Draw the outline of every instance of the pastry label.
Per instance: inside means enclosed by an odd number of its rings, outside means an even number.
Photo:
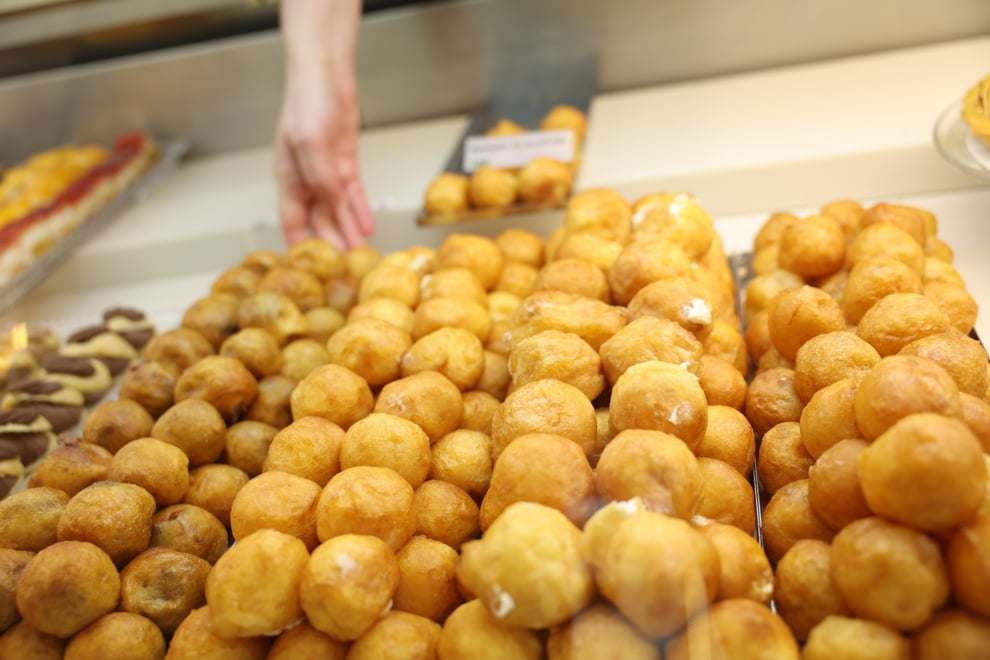
[[[574,160],[575,144],[573,132],[569,130],[553,130],[551,131],[538,131],[502,136],[468,136],[465,141],[464,148],[463,168],[465,172],[472,172],[482,166],[487,166],[499,169],[522,167],[535,158],[540,157],[552,158],[566,163]]]

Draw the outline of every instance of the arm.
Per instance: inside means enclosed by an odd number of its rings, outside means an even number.
[[[343,250],[359,245],[374,232],[374,222],[361,181],[358,159],[359,112],[354,66],[354,60],[361,9],[361,0],[282,0],[281,23],[285,43],[286,77],[283,101],[275,136],[275,173],[278,186],[280,219],[287,244],[292,245],[312,235],[328,240]]]

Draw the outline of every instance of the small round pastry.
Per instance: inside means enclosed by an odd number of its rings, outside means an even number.
[[[157,418],[174,404],[174,386],[180,372],[169,365],[154,361],[144,360],[130,367],[123,375],[118,386],[118,396],[120,400],[130,400],[135,402],[145,409],[152,418]]]
[[[693,452],[703,440],[707,421],[708,405],[703,391],[696,377],[680,366],[660,361],[649,361],[631,366],[617,379],[611,393],[610,410],[610,423],[617,432],[626,429],[652,429],[667,432],[683,440]]]
[[[729,362],[743,375],[749,374],[750,360],[746,347],[746,343],[741,333],[738,329],[740,323],[735,319],[727,320],[719,318],[713,322],[711,333],[702,340],[703,354],[718,357]]]
[[[240,265],[255,271],[260,274],[264,274],[269,269],[285,263],[285,258],[282,253],[272,250],[252,250],[243,258]]]
[[[340,311],[328,306],[318,306],[306,311],[304,315],[306,319],[307,329],[306,338],[312,339],[325,345],[331,336],[345,324],[346,319]]]
[[[410,333],[413,326],[414,312],[406,305],[397,300],[389,298],[377,298],[354,306],[347,315],[348,323],[364,318],[371,317],[386,321]]]
[[[421,276],[431,273],[437,268],[437,252],[434,248],[421,245],[415,245],[405,249],[387,254],[380,259],[377,263],[403,267]]]
[[[809,468],[815,461],[803,446],[799,422],[783,422],[772,427],[763,434],[759,448],[757,469],[761,487],[771,495],[787,484],[798,480],[808,478]]]
[[[285,428],[292,420],[290,399],[297,382],[286,376],[279,374],[261,378],[258,382],[258,393],[253,403],[244,416],[244,420],[251,420],[267,424],[277,429]]]
[[[155,334],[155,326],[147,317],[144,312],[134,308],[117,306],[105,310],[102,315],[103,323],[110,330],[121,336],[139,352]]]
[[[119,574],[110,557],[96,545],[83,541],[62,541],[39,551],[23,571],[17,587],[17,608],[25,622],[42,632],[64,638],[70,637],[117,606],[120,588]]]
[[[543,646],[538,632],[506,623],[493,615],[481,600],[473,599],[457,607],[446,619],[437,646],[438,656],[452,660],[470,660],[478,657],[479,649],[486,649],[492,658],[518,658],[522,660],[538,660],[543,657]]]
[[[113,455],[105,449],[97,445],[71,440],[67,440],[59,443],[38,466],[27,482],[30,489],[42,486],[61,490],[70,497],[89,485],[106,478]]]
[[[618,433],[601,452],[594,473],[598,493],[604,501],[624,501],[635,497],[640,499],[648,509],[687,520],[695,513],[702,492],[703,476],[696,458],[684,442],[669,433],[655,430],[628,429]]]
[[[589,400],[593,400],[605,389],[605,380],[602,370],[602,363],[598,353],[576,334],[552,330],[546,330],[520,341],[509,355],[507,366],[511,379],[511,390],[538,380],[553,378],[572,385],[581,390]]]
[[[360,283],[358,293],[358,303],[363,303],[376,298],[388,298],[397,300],[414,309],[419,301],[422,275],[405,267],[385,262],[381,262],[364,276]]]
[[[676,322],[701,340],[711,333],[714,320],[718,313],[714,296],[708,289],[685,276],[674,276],[653,282],[640,289],[628,304],[629,317],[631,321],[643,316],[652,316]]]
[[[68,388],[75,389],[82,393],[84,402],[88,406],[94,405],[104,397],[113,385],[112,375],[103,362],[95,358],[87,357],[73,357],[57,354],[45,358],[42,365],[46,373],[45,379],[62,385]]]
[[[505,136],[526,133],[528,129],[512,120],[502,117],[484,133],[488,136]]]
[[[941,658],[956,658],[977,657],[990,645],[990,625],[984,617],[977,616],[963,609],[950,606],[936,614],[926,626],[912,636],[912,650],[918,660],[937,660]]]
[[[482,341],[476,334],[463,328],[451,327],[442,327],[417,339],[401,358],[401,375],[405,377],[424,371],[436,371],[444,375],[463,391],[473,389],[483,374],[485,365],[484,348]]]
[[[117,566],[122,566],[132,558],[149,547],[152,521],[156,508],[154,498],[143,488],[134,484],[105,481],[96,483],[81,490],[68,501],[58,522],[57,535],[59,541],[85,541],[95,544],[109,556]]]
[[[759,543],[753,536],[732,525],[715,522],[709,522],[697,527],[698,531],[709,540],[718,553],[720,566],[720,577],[716,601],[732,598],[748,598],[768,606],[774,594],[774,574],[767,557]]]
[[[667,241],[659,240],[639,240],[626,244],[607,273],[614,303],[627,306],[638,291],[653,282],[671,277],[684,275],[691,269],[693,262],[683,248]]]
[[[769,351],[776,351],[769,336],[769,312],[766,308],[752,315],[747,317],[744,335],[747,350],[753,361],[758,364]]]
[[[794,214],[787,212],[773,212],[759,229],[753,241],[754,252],[759,251],[760,249],[773,244],[779,244],[783,233],[787,227],[798,223],[800,219]]]
[[[971,332],[978,314],[978,306],[974,298],[965,288],[941,282],[928,282],[923,285],[923,292],[926,298],[934,302],[948,317],[951,326],[964,334]]]
[[[305,317],[299,307],[288,296],[272,291],[260,291],[242,300],[238,308],[237,319],[239,328],[257,327],[268,331],[282,345],[295,338],[305,335],[307,329]]]
[[[12,494],[0,501],[0,547],[18,550],[35,552],[57,541],[57,525],[70,496],[59,489],[39,486],[23,490]]]
[[[256,378],[260,378],[279,373],[282,366],[282,354],[280,345],[274,336],[264,329],[252,327],[241,329],[223,341],[218,350],[218,355],[239,360]]]
[[[271,529],[261,529],[237,541],[217,562],[206,577],[205,595],[212,614],[211,625],[216,634],[223,637],[246,637],[276,633],[301,618],[300,591],[304,569],[310,556],[303,542],[293,536]],[[270,570],[277,564],[278,571]]]
[[[632,230],[632,209],[623,197],[610,189],[600,188],[583,191],[575,195],[568,201],[565,212],[564,223],[565,232],[569,234],[585,232],[596,234],[604,238],[622,243],[627,239]]]
[[[59,351],[62,355],[74,357],[91,357],[100,360],[110,371],[111,376],[116,376],[123,372],[138,356],[138,352],[127,340],[103,325],[96,325],[80,329],[69,335]]]
[[[298,383],[291,396],[291,406],[293,419],[297,420],[310,415],[322,417],[345,429],[354,422],[366,416],[373,408],[373,396],[367,382],[360,376],[345,367],[334,364],[327,364],[318,367]]]
[[[257,393],[257,382],[254,376],[239,359],[218,355],[212,355],[204,358],[184,370],[176,382],[174,396],[177,404],[192,398],[202,399],[212,405],[221,415],[227,423],[233,423],[241,419],[254,400]]]
[[[750,476],[755,460],[755,436],[752,426],[740,411],[731,407],[720,405],[709,405],[708,414],[708,421],[703,439],[696,450],[699,457],[715,458],[729,464],[745,477]]]
[[[911,235],[895,225],[884,222],[862,228],[850,243],[847,252],[847,264],[852,269],[859,263],[866,260],[881,257],[893,258],[900,261],[919,274],[923,272],[924,264],[924,252],[921,244]]]
[[[72,637],[65,649],[65,657],[71,660],[76,659],[103,657],[112,657],[154,660],[165,656],[166,642],[161,630],[156,624],[144,616],[128,612],[112,612],[101,617]]]
[[[789,421],[799,421],[804,405],[794,388],[794,370],[778,367],[759,372],[752,381],[747,392],[744,412],[758,434],[764,433],[777,424]]]
[[[226,439],[226,424],[221,414],[211,403],[199,398],[189,398],[175,404],[161,415],[155,422],[151,430],[151,437],[159,439],[174,445],[183,450],[189,458],[189,465],[193,467],[215,462],[220,456],[224,448]]]
[[[597,300],[560,291],[540,291],[534,293],[519,303],[512,315],[508,328],[510,349],[522,340],[544,330],[552,329],[577,334],[597,351],[605,341],[627,324],[627,314],[624,308],[607,304]]]
[[[42,659],[60,660],[64,655],[66,640],[40,631],[25,621],[19,621],[0,635],[0,656],[14,658],[24,658],[28,657]]]
[[[405,418],[381,412],[372,412],[366,417],[356,422],[347,429],[340,444],[340,466],[342,470],[361,465],[393,468],[416,489],[425,479],[431,466],[430,439],[419,426]]]
[[[504,399],[511,383],[511,377],[508,370],[508,362],[507,357],[499,353],[486,349],[484,355],[485,367],[481,377],[475,385],[476,390],[490,393],[500,400]]]
[[[82,440],[105,448],[114,454],[131,441],[136,439],[150,436],[154,420],[148,412],[137,402],[127,399],[118,399],[103,402],[93,409],[87,417],[82,428]]]
[[[269,470],[251,479],[239,490],[232,503],[230,513],[230,528],[235,541],[241,540],[260,529],[273,529],[301,539],[309,552],[318,545],[316,529],[316,506],[321,493],[320,485],[307,479],[284,472]]]
[[[263,269],[252,265],[237,265],[225,271],[211,284],[209,292],[214,295],[221,294],[230,295],[242,299],[255,293],[258,282],[267,266]]]
[[[587,116],[583,111],[573,106],[564,104],[559,104],[554,106],[544,115],[539,124],[540,130],[548,131],[557,130],[569,130],[574,133],[576,149],[580,148],[587,128]]]
[[[815,539],[828,542],[832,540],[835,532],[811,509],[808,494],[808,479],[803,479],[786,484],[775,492],[765,507],[762,519],[762,532],[767,554],[772,563],[776,564],[795,543],[803,539]]]
[[[531,433],[552,433],[571,440],[583,449],[586,455],[590,455],[595,446],[597,434],[594,406],[581,391],[572,385],[553,379],[544,379],[527,384],[514,390],[496,411],[492,420],[492,457],[495,461],[505,448],[518,437]]]
[[[846,378],[823,388],[815,393],[800,412],[800,439],[808,454],[817,459],[829,448],[841,440],[864,437],[857,424],[856,399],[860,384],[856,379]]]
[[[296,381],[300,381],[308,375],[313,369],[330,361],[330,354],[324,343],[308,337],[302,337],[291,341],[282,348],[282,367],[279,373]]]
[[[588,657],[607,657],[611,654],[629,660],[661,660],[661,650],[654,641],[646,637],[608,603],[600,602],[588,607],[563,626],[553,629],[547,639],[547,657],[552,660],[560,660],[582,657],[584,653],[592,654]]]
[[[807,472],[809,503],[813,511],[834,529],[838,530],[857,519],[868,517],[873,514],[864,496],[857,469],[858,458],[868,446],[865,441],[858,439],[845,439],[837,442],[822,454]]]
[[[401,475],[390,468],[367,466],[357,466],[342,471],[333,477],[324,489],[317,504],[317,531],[320,540],[324,542],[334,537],[346,534],[354,534],[376,536],[382,539],[393,552],[398,551],[414,533],[416,524],[413,489]]]
[[[468,210],[468,179],[464,174],[445,172],[440,174],[431,181],[425,193],[424,206],[427,213],[434,214],[450,214]]]
[[[602,301],[606,303],[610,303],[610,290],[608,281],[604,271],[592,262],[580,259],[568,258],[559,258],[548,263],[540,270],[532,287],[532,291],[554,290],[561,291]]]
[[[755,534],[756,524],[755,499],[752,485],[747,477],[741,474],[730,465],[718,459],[699,457],[698,464],[701,474],[701,489],[694,515],[698,518],[732,525],[750,534]]]
[[[758,313],[769,308],[770,302],[780,294],[796,290],[805,284],[804,279],[792,272],[784,269],[776,268],[765,273],[757,274],[745,287],[745,309],[747,318],[751,320]]]
[[[950,264],[935,257],[926,256],[924,270],[922,274],[922,278],[925,283],[935,281],[958,286],[965,287],[965,282],[960,272]]]
[[[488,166],[482,166],[475,170],[469,177],[467,194],[470,204],[473,208],[491,208],[496,209],[510,206],[516,201],[518,193],[518,178],[511,170],[493,168]]]
[[[703,355],[702,345],[695,335],[673,320],[651,316],[642,316],[632,320],[601,345],[599,352],[602,367],[609,383],[614,385],[630,366],[651,361],[658,361],[680,366],[691,374],[697,375]]]
[[[780,242],[765,246],[753,254],[752,265],[752,271],[757,277],[778,270],[789,273],[792,273],[781,268],[779,265]]]
[[[417,340],[434,331],[446,327],[464,328],[474,334],[483,341],[492,329],[492,320],[486,307],[470,300],[457,298],[435,297],[421,302],[415,309],[411,338]]]
[[[339,426],[321,417],[307,416],[293,422],[278,432],[271,441],[263,465],[264,471],[275,470],[303,477],[316,483],[322,487],[340,470],[339,455],[344,432]]]
[[[591,602],[594,594],[594,580],[586,559],[581,531],[556,509],[532,502],[516,502],[504,510],[480,540],[464,543],[457,571],[458,577],[472,593],[477,594],[492,615],[508,624],[536,629],[551,627],[565,622]]]
[[[69,430],[77,424],[81,416],[85,402],[82,393],[75,389],[54,381],[40,380],[23,380],[13,385],[9,385],[6,392],[0,400],[0,409],[5,411],[16,410],[42,417],[49,422],[52,432],[57,434]]]
[[[274,427],[266,423],[250,420],[245,420],[229,426],[226,434],[225,449],[223,455],[225,462],[245,471],[249,476],[256,476],[262,472],[264,461],[267,455],[269,447],[278,430]]]
[[[286,261],[292,268],[314,274],[321,281],[345,274],[349,269],[347,256],[327,241],[315,238],[307,238],[289,247],[286,253]]]
[[[488,295],[481,281],[473,271],[467,268],[451,266],[438,269],[422,278],[420,285],[420,301],[425,301],[434,298],[457,298],[469,300],[487,307],[488,301]]]
[[[181,449],[167,442],[150,437],[142,437],[132,441],[120,449],[114,456],[109,468],[107,478],[111,481],[134,484],[143,488],[153,496],[158,506],[165,506],[180,502],[188,487],[188,457]]]
[[[710,405],[723,405],[740,410],[744,407],[747,387],[745,378],[734,366],[723,358],[711,355],[701,355],[697,374],[701,386]]]
[[[17,584],[24,569],[33,557],[35,553],[28,551],[11,549],[4,547],[0,547],[0,630],[5,631],[19,621],[21,617],[17,609],[16,600],[16,592]]]
[[[980,397],[986,392],[988,383],[987,354],[981,343],[977,340],[952,329],[947,332],[927,336],[910,343],[899,351],[899,355],[913,355],[928,358],[938,363],[952,376],[961,392]]]
[[[215,350],[219,348],[222,342],[238,330],[237,312],[240,299],[228,294],[214,294],[196,300],[186,309],[181,320],[181,326],[197,331],[209,341]]]
[[[851,269],[843,291],[843,306],[848,320],[852,323],[858,324],[866,312],[881,299],[893,293],[921,293],[923,289],[921,275],[902,261],[887,256],[862,260]]]
[[[893,293],[883,298],[873,305],[862,317],[857,328],[857,334],[875,347],[881,356],[893,355],[910,343],[923,337],[948,331],[950,324],[949,316],[939,308],[937,304],[922,294],[912,293]]]
[[[150,340],[144,349],[143,354],[145,360],[168,366],[177,375],[194,363],[207,356],[215,354],[215,349],[208,339],[199,332],[190,328],[180,327],[160,333]]]
[[[424,370],[386,384],[379,393],[374,406],[374,412],[391,414],[413,422],[426,433],[432,443],[457,428],[463,414],[463,395],[457,385],[438,371]]]
[[[314,551],[303,569],[299,589],[299,601],[311,625],[338,641],[347,642],[360,638],[388,608],[399,584],[399,568],[394,552],[382,541],[376,537],[356,534],[344,534],[327,540]]]
[[[830,544],[822,540],[804,539],[797,542],[787,551],[777,564],[773,591],[775,604],[779,613],[799,640],[806,640],[812,629],[829,616],[850,616],[851,612],[834,585],[831,576],[832,561]]]
[[[299,658],[320,658],[326,660],[345,660],[347,649],[346,645],[333,639],[304,620],[282,632],[275,640],[266,656],[266,660],[295,660]]]
[[[906,658],[911,656],[911,645],[905,637],[890,627],[874,621],[847,616],[830,615],[811,630],[801,656],[807,660],[827,660],[831,658],[848,658],[852,660],[871,660],[877,658]],[[954,657],[950,654],[936,656],[941,658]]]
[[[189,489],[183,499],[183,503],[195,505],[204,509],[213,515],[229,528],[230,524],[230,510],[237,493],[250,479],[244,471],[229,465],[221,464],[207,464],[198,467],[190,471]]]
[[[354,275],[348,274],[331,278],[325,282],[326,298],[326,305],[346,317],[357,303],[357,298],[360,279]],[[369,270],[375,266],[377,261]]]
[[[461,488],[474,498],[481,498],[488,489],[493,469],[493,462],[491,456],[491,440],[488,435],[480,431],[461,428],[444,435],[432,447],[432,460],[429,478],[441,480]]]
[[[120,573],[120,610],[145,617],[153,622],[166,634],[172,634],[190,612],[206,603],[204,591],[207,577],[212,566],[201,557],[184,552],[160,547],[152,547],[134,558]]]
[[[538,157],[531,160],[521,168],[518,174],[518,197],[523,202],[535,204],[545,203],[559,205],[563,203],[569,196],[572,188],[574,175],[571,167],[567,164],[555,159],[544,157]]]
[[[714,227],[710,216],[706,213],[692,196],[684,193],[662,193],[647,196],[638,200],[634,206],[633,223],[635,227],[637,239],[649,238],[664,240],[681,247],[694,259],[700,259],[711,247],[714,235]]]
[[[271,642],[270,638],[262,636],[246,637],[221,637],[213,629],[211,612],[209,606],[203,606],[191,612],[178,627],[170,640],[168,653],[170,658],[182,659],[187,658],[217,657],[248,660],[265,660]]]
[[[607,273],[622,251],[623,245],[619,242],[607,239],[592,233],[580,232],[567,235],[561,241],[554,254],[554,259],[578,259],[591,262]]]
[[[738,598],[718,602],[690,622],[685,631],[665,644],[665,658],[672,660],[687,660],[695,653],[691,650],[703,644],[703,648],[712,648],[717,655],[712,657],[736,658],[757,657],[762,654],[782,660],[798,660],[801,656],[799,647],[786,623],[767,606],[748,599]]]
[[[841,199],[823,205],[818,211],[823,215],[828,216],[836,220],[842,228],[847,240],[851,240],[859,230],[860,220],[864,212],[864,208],[858,201],[849,199]]]
[[[841,530],[833,539],[831,578],[842,598],[856,616],[885,624],[896,630],[909,631],[921,628],[949,598],[949,586],[946,567],[937,543],[920,531],[875,516],[855,521]]]
[[[806,278],[827,276],[839,270],[844,264],[846,253],[846,235],[838,221],[828,215],[813,215],[801,219],[788,227],[782,232],[779,248],[779,266]]]
[[[415,536],[409,540],[396,555],[399,571],[399,583],[394,598],[394,609],[418,615],[441,623],[462,601],[457,589],[456,567],[459,556],[453,548],[445,543],[423,536]]]
[[[817,335],[807,340],[798,350],[795,358],[794,375],[794,389],[803,402],[808,402],[817,391],[847,377],[857,379],[869,372],[880,360],[880,355],[871,345],[854,333],[846,330],[840,330]]]
[[[477,275],[485,289],[490,291],[497,281],[504,262],[504,258],[500,249],[493,239],[481,236],[461,233],[453,233],[446,236],[436,253],[436,268],[459,267],[467,268]]]
[[[160,547],[199,557],[212,564],[226,551],[228,544],[228,532],[223,523],[214,515],[202,507],[185,503],[181,503],[160,509],[153,517],[150,548]]]
[[[926,222],[920,210],[909,206],[885,202],[879,202],[865,210],[859,221],[861,229],[880,223],[888,223],[905,231],[921,245],[924,245],[927,234]]]
[[[416,514],[416,526],[415,533],[445,544],[458,551],[466,540],[479,535],[479,507],[466,492],[452,484],[437,480],[423,482],[414,492],[414,506]]]
[[[771,300],[769,307],[768,326],[771,340],[780,353],[789,359],[794,360],[799,348],[810,338],[823,333],[846,329],[846,322],[840,304],[822,290],[806,285],[797,289],[783,293]]]
[[[953,594],[955,598],[960,604],[976,614],[987,617],[990,612],[990,599],[987,588],[990,583],[990,571],[986,562],[987,552],[990,547],[990,515],[984,512],[962,525],[950,538],[945,555]]]
[[[493,416],[501,401],[487,392],[472,390],[463,393],[462,399],[463,403],[463,411],[460,423],[460,427],[467,430],[478,431],[490,436]]]
[[[503,255],[506,262],[518,262],[538,268],[544,264],[544,241],[540,236],[528,230],[517,227],[512,227],[502,231],[493,239]]]
[[[418,615],[402,611],[389,611],[373,623],[365,633],[351,644],[347,656],[353,660],[376,660],[382,658],[436,658],[436,649],[441,630],[440,624]]]

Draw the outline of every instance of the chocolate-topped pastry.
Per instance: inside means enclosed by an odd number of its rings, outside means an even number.
[[[47,373],[46,380],[54,381],[78,390],[83,394],[85,405],[92,405],[99,401],[112,386],[112,377],[109,370],[105,364],[99,360],[91,357],[75,357],[58,354],[45,359],[42,365]]]
[[[102,325],[95,325],[78,330],[68,337],[61,350],[61,354],[70,357],[90,357],[98,359],[106,365],[113,377],[121,373],[138,357],[138,352],[126,339]]]
[[[58,439],[47,419],[32,411],[15,409],[0,413],[0,450],[5,451],[13,450],[17,452],[26,474],[30,472],[41,460],[57,446]]]
[[[84,405],[84,397],[80,391],[51,380],[28,380],[10,388],[0,401],[0,409],[5,410],[19,409],[32,411],[46,418],[50,423],[55,433],[60,433],[73,427],[80,419]]]
[[[25,473],[23,465],[19,453],[14,446],[0,443],[0,500],[9,494],[23,481]]]
[[[5,389],[14,388],[25,382],[44,376],[44,370],[35,355],[27,349],[21,349],[10,354],[7,359],[7,364],[2,384]]]
[[[156,334],[154,324],[139,310],[127,307],[115,307],[107,310],[102,314],[105,326],[122,337],[138,351]]]

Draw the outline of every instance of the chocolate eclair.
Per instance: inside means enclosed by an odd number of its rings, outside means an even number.
[[[84,398],[84,402],[87,406],[92,405],[99,401],[107,392],[112,387],[113,381],[109,370],[105,364],[99,360],[91,357],[75,357],[58,354],[45,359],[42,365],[47,373],[45,379],[57,382],[71,388],[79,390]]]
[[[25,474],[24,467],[21,461],[19,452],[12,446],[0,442],[0,500],[8,495],[23,481]]]
[[[78,330],[68,337],[61,350],[62,355],[72,357],[89,357],[98,359],[106,365],[112,376],[120,375],[138,356],[137,350],[125,339],[120,335],[110,330],[105,325],[95,325]]]
[[[10,410],[0,413],[0,451],[16,451],[24,468],[25,473],[30,473],[39,462],[57,446],[58,438],[47,419],[30,410]]]
[[[84,397],[79,390],[51,380],[29,380],[8,389],[0,402],[0,410],[28,410],[41,415],[49,421],[55,433],[60,433],[73,427],[80,419],[84,405]]]
[[[137,350],[142,349],[147,342],[155,335],[155,325],[148,319],[144,313],[136,309],[125,307],[115,307],[107,310],[102,314],[105,326],[122,337]]]

